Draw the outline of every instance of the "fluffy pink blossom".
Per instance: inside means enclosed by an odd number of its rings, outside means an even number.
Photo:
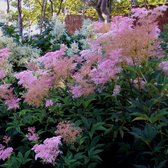
[[[9,53],[9,49],[7,48],[3,48],[5,49],[0,49],[0,80],[3,79],[6,75],[5,71],[6,67],[5,68],[7,57],[8,59]]]
[[[108,59],[104,61],[99,64],[97,68],[93,68],[95,69],[91,70],[90,75],[91,79],[96,83],[94,84],[104,84],[111,79],[115,79],[117,77],[117,73],[118,75],[121,71],[121,68],[117,67],[114,61],[113,61],[109,59]]]
[[[115,85],[112,96],[115,96],[119,94],[121,90],[121,89],[120,85]]]
[[[125,31],[125,30],[130,31],[128,30],[132,30],[133,26],[134,19],[127,17],[117,16],[112,19],[112,23],[111,26],[112,24],[110,31],[114,32],[111,34],[116,35],[118,34],[116,33],[121,33]]]
[[[8,107],[8,110],[13,109],[19,108],[19,104],[18,104],[21,99],[17,98],[13,93],[13,89],[10,84],[2,84],[4,85],[0,85],[0,100],[1,98]]]
[[[53,100],[49,99],[51,100],[46,100],[45,105],[45,107],[48,107],[53,106],[54,103]]]
[[[45,140],[44,140],[43,144],[35,145],[33,146],[32,150],[36,153],[35,158],[36,161],[38,158],[43,159],[41,160],[45,163],[54,163],[56,160],[58,156],[58,155],[62,153],[59,148],[59,147],[62,143],[61,142],[61,136],[55,136],[57,137],[48,138]]]
[[[74,98],[76,98],[80,97],[84,94],[83,91],[82,86],[78,85],[74,85],[76,86],[72,86],[70,90],[70,91],[72,94]]]
[[[13,148],[11,147],[4,148],[6,147],[1,144],[0,145],[0,160],[4,160],[3,161],[10,157],[13,152]]]
[[[12,89],[10,84],[2,84],[4,85],[0,85],[0,97],[1,99],[5,99],[6,100],[11,98],[12,96],[13,98],[13,87]]]
[[[47,71],[43,71],[39,70],[36,72],[28,71],[24,71],[19,73],[15,75],[17,79],[19,79],[18,85],[19,84],[26,88],[27,90],[27,92],[23,95],[24,101],[31,105],[39,106],[41,105],[43,100],[47,95],[52,84],[52,81],[53,79]]]
[[[144,79],[139,77],[133,80],[131,80],[132,83],[135,88],[140,89],[144,89],[145,87],[146,81],[144,81]]]
[[[38,141],[39,139],[39,137],[37,133],[36,134],[36,130],[35,127],[28,127],[28,134],[26,134],[26,138],[27,137],[29,141]]]
[[[10,53],[8,48],[2,48],[4,49],[0,49],[0,59],[3,58],[7,58],[8,57]]]
[[[20,73],[15,74],[15,77],[19,80],[18,84],[24,86],[22,87],[28,88],[32,86],[33,84],[37,79],[37,78],[33,73],[33,71],[25,70],[27,71],[18,72]]]
[[[69,122],[71,121],[61,121],[63,122],[59,122],[56,128],[55,134],[56,132],[56,134],[61,136],[62,137],[64,142],[69,144],[70,143],[74,143],[77,137],[78,136],[79,136],[82,130],[81,128],[75,126],[74,123]]]
[[[4,70],[2,69],[0,69],[0,80],[4,78],[6,75]]]
[[[31,105],[38,106],[42,105],[42,103],[45,98],[49,93],[50,88],[55,88],[64,85],[64,81],[72,74],[72,70],[74,69],[74,64],[73,62],[74,58],[69,58],[64,56],[64,48],[61,48],[60,50],[52,52],[49,52],[35,61],[37,65],[33,65],[33,67],[29,70],[18,73],[14,76],[19,80],[18,84],[23,86],[26,90],[24,95],[21,97],[23,97],[25,102]]]
[[[55,61],[59,60],[58,59],[63,57],[65,53],[64,54],[64,49],[61,49],[53,52],[49,52],[47,53],[43,56],[39,58],[38,59],[39,62],[45,65],[46,68],[50,68],[52,64],[56,62]]]
[[[164,61],[159,64],[159,69],[163,71],[167,77],[168,75],[168,61]]]
[[[5,104],[8,106],[8,110],[15,109],[19,108],[19,101],[22,99],[14,97],[12,98],[11,98],[7,100],[5,100]]]
[[[4,136],[3,139],[3,143],[8,144],[11,139],[12,138],[8,136]]]
[[[149,14],[150,10],[148,10],[145,8],[133,8],[131,9],[132,15],[130,16],[138,18],[143,18],[147,16]]]

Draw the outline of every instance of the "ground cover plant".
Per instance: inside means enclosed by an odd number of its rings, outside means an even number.
[[[90,23],[73,36],[78,37],[82,35],[78,43],[76,38],[73,44],[73,37],[70,44],[64,43],[59,45],[58,50],[45,52],[43,56],[32,57],[31,59],[25,55],[26,61],[24,64],[19,64],[19,58],[16,66],[13,50],[5,44],[0,50],[0,160],[0,166],[7,168],[36,168],[40,167],[57,168],[100,168],[104,167],[109,168],[129,167],[142,168],[163,168],[168,166],[168,98],[168,75],[167,34],[161,34],[157,24],[157,20],[168,7],[162,6],[149,10],[143,8],[132,9],[132,13],[130,17],[125,17],[117,16],[113,18],[111,23]],[[50,42],[58,42],[59,38],[54,41],[54,37]],[[34,48],[28,49],[35,52]],[[81,41],[83,37],[86,41]]]

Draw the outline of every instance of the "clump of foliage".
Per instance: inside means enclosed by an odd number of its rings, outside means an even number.
[[[15,41],[15,38],[10,37],[6,36],[2,33],[0,35],[0,49],[4,48],[8,48],[10,51],[10,57],[8,59],[9,62],[14,69],[14,70],[19,71],[21,69],[25,68],[26,64],[27,64],[31,61],[38,58],[40,55],[41,50],[33,47],[29,45],[23,45],[20,43]]]

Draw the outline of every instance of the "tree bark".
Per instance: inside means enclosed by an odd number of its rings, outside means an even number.
[[[99,17],[99,21],[105,22],[103,21],[105,21],[109,23],[110,21],[111,23],[111,16],[112,6],[113,0],[96,0],[96,2],[95,2],[88,0],[80,0],[90,6],[92,6],[96,8],[97,13]]]
[[[47,0],[42,0],[42,4],[40,1],[38,1],[41,7],[41,11],[40,22],[40,35],[42,33],[44,25],[45,18],[46,10]]]
[[[57,14],[57,16],[60,14],[62,7],[63,0],[61,0],[60,3],[59,8]]]
[[[8,14],[10,11],[10,4],[9,0],[6,0],[7,4],[7,10],[6,10]]]
[[[96,5],[96,9],[99,19],[100,22],[104,22],[105,20],[102,14],[101,6],[101,2],[103,1],[98,0]]]
[[[17,4],[18,14],[18,28],[20,37],[22,38],[23,30],[23,26],[22,13],[22,0],[17,0]]]
[[[106,17],[105,20],[107,23],[111,22],[111,17],[112,3],[113,0],[101,0],[101,10],[102,12],[105,16]]]
[[[54,4],[52,0],[48,0],[50,1],[50,5],[51,15],[52,17],[54,13]]]

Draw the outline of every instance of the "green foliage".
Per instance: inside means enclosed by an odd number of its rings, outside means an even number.
[[[24,154],[23,155],[20,151],[15,157],[15,155],[11,156],[9,160],[5,163],[2,165],[0,167],[7,168],[11,167],[12,168],[18,168],[22,167],[22,166],[27,164],[29,162],[33,160],[29,158],[30,152],[32,151],[28,151]]]

